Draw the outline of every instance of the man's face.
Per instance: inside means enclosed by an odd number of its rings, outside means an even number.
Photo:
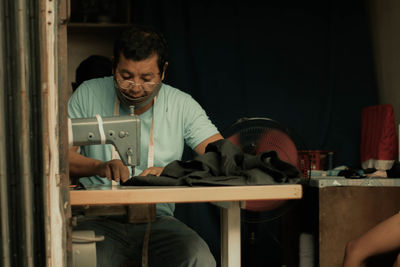
[[[146,59],[139,61],[135,61],[125,58],[123,54],[121,53],[118,64],[117,64],[114,75],[119,87],[122,92],[130,97],[135,98],[143,97],[152,93],[153,90],[156,85],[161,83],[161,82],[164,77],[164,72],[160,76],[160,72],[157,62],[159,56],[155,54]]]

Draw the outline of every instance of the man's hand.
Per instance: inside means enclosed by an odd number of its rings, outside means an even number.
[[[130,177],[130,173],[128,167],[123,164],[121,160],[117,159],[115,159],[110,161],[104,162],[99,162],[96,167],[96,174],[101,177],[107,177],[108,180],[114,180],[119,183],[120,179],[123,182],[127,181]]]
[[[160,175],[162,172],[164,168],[160,167],[151,167],[146,169],[140,174],[138,175],[141,176],[147,176],[149,174],[157,176],[161,176]]]
[[[128,167],[124,165],[122,161],[117,159],[105,162],[95,159],[86,157],[78,153],[77,152],[77,147],[72,147],[69,151],[69,168],[71,177],[77,177],[75,178],[97,175],[101,177],[107,177],[108,180],[114,180],[117,182],[121,181],[123,182],[127,181],[130,177],[130,173]]]

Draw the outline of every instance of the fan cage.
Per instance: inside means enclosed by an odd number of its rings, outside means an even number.
[[[270,150],[275,150],[280,158],[281,159],[295,166],[298,166],[298,154],[296,142],[292,137],[292,135],[288,128],[285,127],[276,121],[268,118],[244,118],[239,120],[222,133],[224,137],[240,147],[243,152],[255,155],[256,154]],[[259,212],[275,210],[283,205],[287,201],[278,200],[274,201],[247,201],[245,209],[251,211]]]
[[[299,145],[291,131],[286,127],[274,120],[267,118],[244,118],[240,119],[223,132],[223,136],[241,147],[244,153],[255,154],[269,150],[274,150],[278,152],[279,157],[283,160],[288,162],[297,167],[299,167],[298,154],[298,149]]]

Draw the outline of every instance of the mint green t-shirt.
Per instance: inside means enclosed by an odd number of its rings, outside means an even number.
[[[154,166],[163,167],[172,161],[181,159],[185,142],[189,147],[194,148],[203,141],[213,135],[219,132],[209,119],[205,112],[201,107],[190,95],[163,83],[154,106],[139,116],[141,123],[141,138],[140,165],[135,167],[134,173],[130,170],[132,176],[140,174],[147,166],[148,149],[150,128],[154,111]],[[68,116],[71,118],[90,118],[94,117],[98,114],[103,117],[113,116],[116,95],[112,76],[104,78],[92,79],[81,84],[71,97],[68,104]],[[81,146],[81,154],[87,157],[94,158],[104,161],[108,161],[112,159],[112,145]],[[80,182],[86,186],[96,184],[111,185],[111,182],[104,178],[96,176],[80,178]],[[169,215],[173,215],[174,204],[157,204],[157,216]],[[121,103],[119,110],[119,115],[129,115],[129,108]]]

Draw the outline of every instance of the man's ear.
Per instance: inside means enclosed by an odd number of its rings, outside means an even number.
[[[166,70],[168,66],[168,62],[164,62],[166,63],[164,64],[162,73],[161,80],[164,80]]]

